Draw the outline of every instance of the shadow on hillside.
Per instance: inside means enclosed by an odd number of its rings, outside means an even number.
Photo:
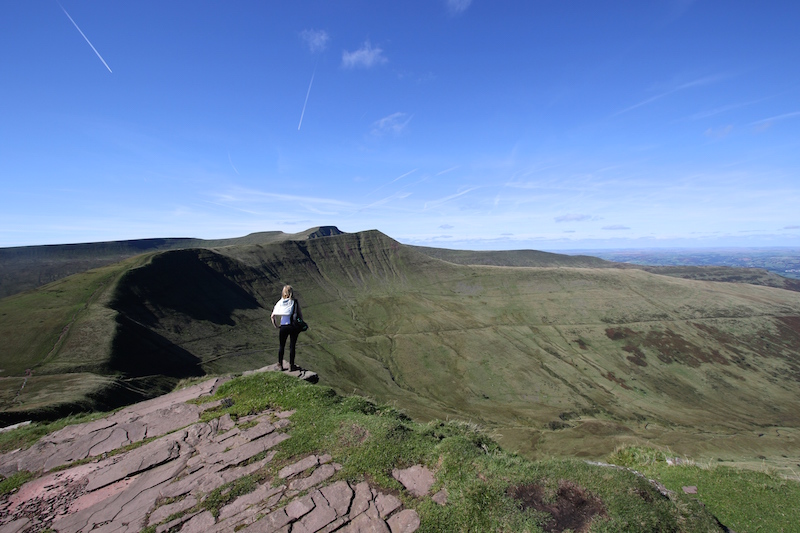
[[[257,300],[223,273],[211,267],[209,263],[233,277],[239,271],[228,258],[207,250],[192,249],[164,253],[154,257],[151,263],[128,272],[118,286],[112,308],[132,318],[139,323],[152,327],[157,325],[161,317],[175,313],[184,315],[196,320],[207,321],[221,325],[235,325],[232,315],[236,309],[255,309],[261,307]]]
[[[185,378],[205,375],[200,365],[201,360],[190,352],[171,342],[157,333],[123,315],[118,315],[117,320],[117,333],[113,341],[111,357],[109,363],[110,369],[115,372],[121,372],[126,377],[138,377],[158,375],[174,378]]]

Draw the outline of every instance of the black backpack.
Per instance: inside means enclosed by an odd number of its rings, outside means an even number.
[[[298,317],[297,313],[298,303],[296,299],[293,299],[294,304],[293,309],[291,322],[301,331],[308,331],[308,324],[304,322],[302,318]]]

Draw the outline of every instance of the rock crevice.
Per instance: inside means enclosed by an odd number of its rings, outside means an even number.
[[[123,410],[102,420],[67,427],[46,437],[30,449],[0,455],[0,473],[6,476],[20,469],[42,473],[17,491],[0,500],[0,533],[32,533],[49,529],[61,533],[137,533],[148,527],[159,533],[179,531],[186,533],[283,532],[381,531],[390,533],[413,532],[421,525],[417,511],[405,508],[399,498],[372,488],[366,481],[358,483],[334,479],[341,466],[328,454],[304,456],[280,469],[273,479],[264,474],[277,453],[272,448],[290,437],[292,412],[267,411],[234,422],[228,414],[205,423],[198,420],[203,408],[186,401],[212,392],[219,382],[212,380]],[[433,482],[433,474],[420,465],[395,472],[397,478],[414,498],[426,497]],[[255,489],[217,505],[210,495],[223,493],[231,483],[261,470]],[[147,436],[155,439],[138,446]]]

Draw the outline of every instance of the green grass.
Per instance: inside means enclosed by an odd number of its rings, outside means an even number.
[[[201,507],[211,512],[216,519],[222,507],[232,502],[240,496],[254,491],[263,479],[263,472],[260,476],[258,473],[244,476],[224,485],[214,490],[205,497],[200,504]],[[164,521],[168,522],[173,516]]]
[[[22,449],[30,447],[42,437],[70,425],[84,423],[99,419],[110,414],[97,412],[70,416],[51,422],[34,422],[26,426],[21,427],[11,431],[0,433],[0,453],[5,453],[17,449]]]
[[[622,447],[608,460],[632,470],[599,466],[575,459],[549,459],[533,461],[501,448],[481,426],[456,420],[419,423],[395,408],[357,396],[341,396],[328,387],[311,385],[281,373],[262,373],[234,379],[221,386],[215,395],[202,401],[231,398],[233,404],[204,412],[204,421],[229,413],[235,420],[270,409],[283,410],[295,409],[288,431],[292,437],[277,446],[278,455],[264,468],[207,494],[197,505],[217,515],[223,506],[275,476],[280,468],[312,453],[330,453],[342,467],[334,479],[365,480],[387,491],[399,494],[405,505],[420,512],[423,532],[477,531],[519,531],[542,532],[550,522],[552,509],[559,508],[570,517],[569,502],[589,502],[602,510],[592,518],[590,532],[721,532],[717,520],[739,533],[760,531],[789,532],[800,522],[800,484],[773,475],[725,467],[668,466],[666,460],[672,453],[644,447]],[[437,474],[433,492],[446,488],[449,503],[443,507],[426,498],[418,499],[408,495],[391,475],[392,469],[424,464]],[[45,433],[98,417],[73,417],[50,424],[35,424],[0,435],[1,451],[27,445]],[[14,491],[34,474],[20,473],[0,482],[0,495]],[[647,479],[656,479],[674,493],[666,498]],[[525,506],[520,494],[537,494],[536,505]],[[698,495],[683,494],[681,486],[697,485]]]
[[[15,473],[7,478],[0,480],[0,497],[12,493],[27,482],[35,477],[35,474],[27,471],[20,471]]]
[[[129,261],[78,274],[53,282],[38,289],[0,299],[0,342],[3,348],[0,352],[0,366],[3,376],[24,375],[26,369],[36,369],[56,354],[70,332],[71,326],[95,299],[111,286],[120,273],[133,264]]]
[[[670,490],[681,493],[684,486],[697,486],[697,494],[690,497],[700,501],[724,524],[738,533],[759,532],[800,532],[800,483],[784,478],[773,473],[739,469],[718,465],[701,466],[693,463],[674,465],[667,464],[667,458],[674,456],[664,451],[637,447],[627,447],[619,450],[609,458],[613,463],[630,467],[658,479]]]
[[[444,487],[450,496],[448,505],[440,506],[427,499],[419,500],[404,494],[404,503],[420,511],[423,531],[541,531],[551,517],[546,512],[523,508],[510,492],[514,487],[541,487],[552,504],[558,503],[560,486],[575,487],[602,502],[606,516],[594,518],[592,532],[682,532],[719,531],[713,517],[683,494],[672,500],[662,497],[649,483],[627,471],[598,467],[576,460],[532,461],[503,450],[478,426],[458,421],[417,423],[391,406],[376,404],[359,396],[341,397],[330,388],[309,385],[282,374],[264,373],[236,379],[223,385],[214,398],[232,398],[233,405],[204,414],[208,419],[229,412],[234,418],[257,413],[269,407],[279,409],[298,409],[291,418],[290,439],[281,443],[269,469],[273,474],[282,466],[310,453],[330,453],[343,467],[337,477],[351,480],[367,479],[386,490],[398,491],[402,488],[391,475],[392,469],[423,463],[438,473],[434,492]],[[251,491],[253,480],[246,479],[240,485],[232,484],[214,492],[203,506],[216,511],[236,494]]]

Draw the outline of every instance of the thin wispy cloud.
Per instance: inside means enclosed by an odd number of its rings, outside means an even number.
[[[621,225],[608,225],[610,226],[605,226],[600,229],[607,230],[615,231],[622,230],[630,230],[631,228],[627,226]]]
[[[416,172],[419,169],[414,169],[403,174],[380,186],[366,195],[368,196],[375,193],[383,188],[400,180]]]
[[[413,117],[413,116],[406,113],[396,112],[373,123],[372,134],[380,136],[388,133],[399,134],[405,129]]]
[[[451,172],[461,167],[457,165],[442,171],[436,173],[435,175],[438,176],[443,175],[447,173]]]
[[[261,210],[249,209],[240,207],[233,205],[228,204],[224,202],[206,201],[207,204],[216,206],[242,213],[250,215],[258,216],[262,216],[267,214],[267,210]],[[177,215],[183,213],[177,212],[172,213]]]
[[[401,200],[411,196],[412,193],[408,192],[397,192],[388,196],[359,208],[355,212],[362,212],[369,209],[381,206],[385,206],[391,202],[395,200]]]
[[[557,216],[553,219],[556,223],[588,221],[593,221],[600,220],[601,217],[583,214],[564,214],[566,215]]]
[[[416,167],[415,169],[414,169],[403,174],[395,178],[391,181],[388,183],[394,183],[405,177],[406,177],[412,174],[418,170]]]
[[[212,194],[214,202],[218,205],[232,209],[247,210],[255,212],[261,211],[274,213],[276,206],[287,205],[292,205],[297,212],[304,210],[317,214],[332,215],[351,210],[356,207],[353,203],[335,199],[267,192],[248,188],[237,187],[224,192]]]
[[[388,60],[383,54],[383,49],[379,47],[373,47],[368,40],[358,49],[351,52],[347,51],[343,51],[342,58],[342,66],[346,68],[370,68],[388,62]]]
[[[239,175],[239,173],[237,169],[234,165],[229,151],[228,152],[228,156],[229,162],[231,166],[237,175]]]
[[[708,128],[704,133],[705,136],[716,139],[721,139],[727,137],[733,130],[733,125],[729,125],[719,128]]]
[[[684,120],[701,120],[706,118],[738,109],[758,103],[765,99],[758,100],[741,103],[727,105],[704,111],[699,112],[689,116]]]
[[[471,4],[473,0],[446,0],[446,4],[448,11],[452,14],[459,14],[465,11]]]
[[[770,124],[790,118],[792,118],[800,116],[800,111],[796,112],[792,112],[779,115],[756,121],[751,123],[750,125],[759,126],[759,125]]]
[[[716,82],[724,77],[720,75],[710,76],[697,79],[680,85],[639,102],[613,114],[612,117],[618,116],[643,106],[645,106],[656,101],[673,94],[688,89],[708,85]]]
[[[481,187],[472,187],[465,190],[443,198],[425,203],[424,205],[424,209],[428,209],[432,207],[437,207],[444,204],[480,188]]]
[[[328,41],[330,40],[330,36],[326,31],[322,30],[306,29],[301,32],[300,36],[306,45],[312,53],[323,52],[327,47]]]
[[[789,226],[784,226],[783,229],[800,229],[800,225],[791,225]]]
[[[86,41],[101,61],[110,72],[113,72],[109,66],[97,50],[89,40],[69,14],[61,4],[57,2],[59,6],[81,35]]]
[[[452,229],[455,227],[452,225],[448,224],[444,224],[439,226],[439,229]]]

